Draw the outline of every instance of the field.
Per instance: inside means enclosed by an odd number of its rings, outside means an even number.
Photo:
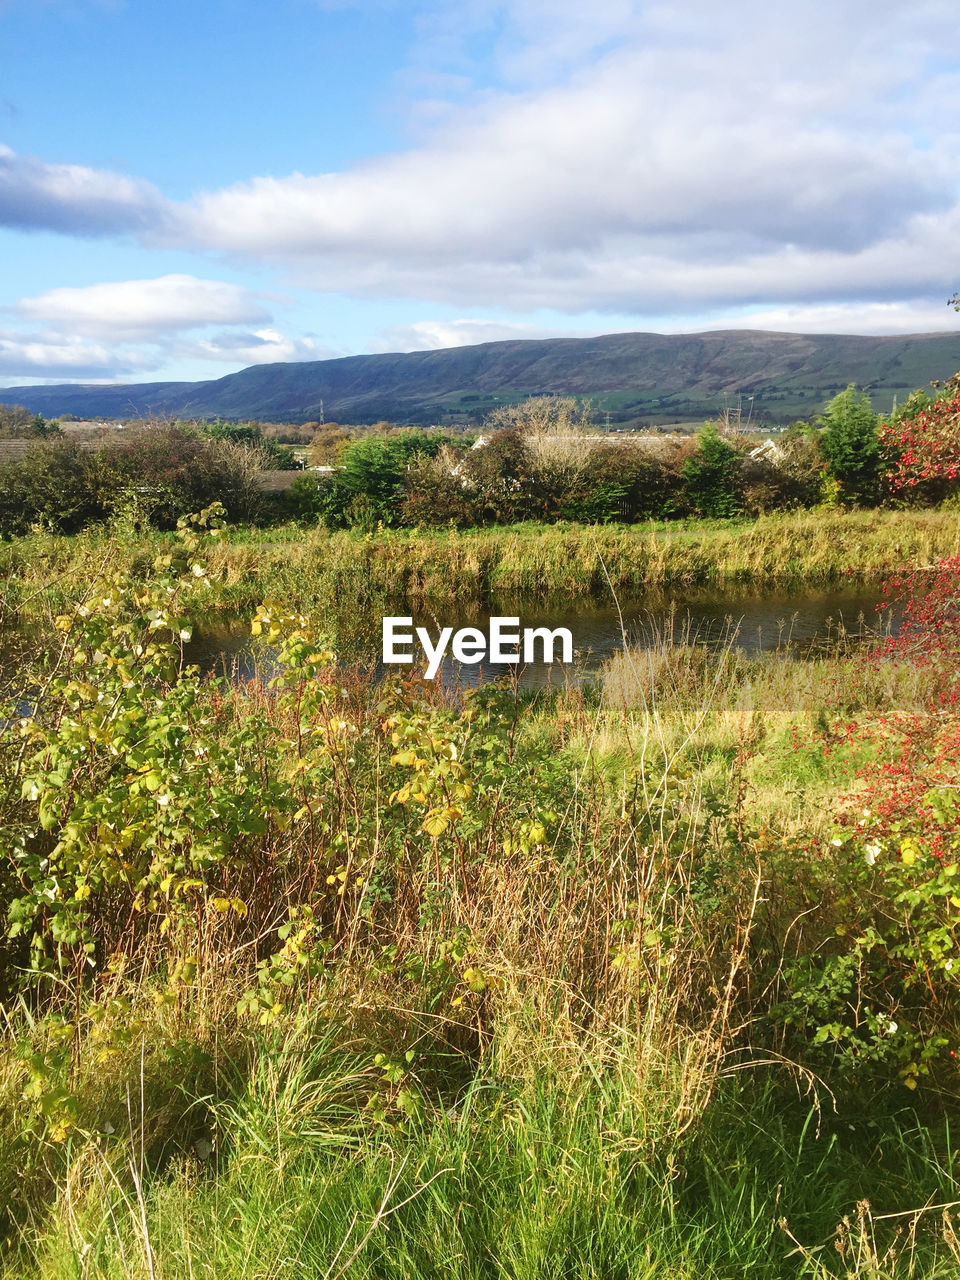
[[[15,1277],[427,1277],[637,1280],[934,1277],[958,1274],[958,912],[960,715],[957,690],[960,519],[954,512],[815,514],[742,522],[586,529],[529,526],[471,534],[246,532],[185,525],[178,538],[106,532],[19,539],[1,547],[9,673],[2,745],[4,854],[0,896],[11,934],[0,946],[0,1275]],[[451,700],[417,677],[370,686],[327,646],[331,603],[370,613],[399,600],[538,601],[684,583],[818,583],[882,577],[908,611],[900,639],[751,658],[733,648],[666,642],[616,656],[595,687],[540,693],[489,686]],[[232,686],[180,670],[181,637],[213,607],[247,609],[270,654],[269,678]]]

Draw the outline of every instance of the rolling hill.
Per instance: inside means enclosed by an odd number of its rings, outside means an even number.
[[[888,411],[894,398],[960,369],[960,332],[889,336],[811,335],[737,330],[678,335],[627,333],[580,339],[516,340],[421,352],[354,356],[322,361],[255,365],[213,381],[114,385],[73,384],[0,388],[0,402],[21,404],[49,418],[68,412],[83,418],[130,418],[156,415],[285,421],[332,420],[359,423],[381,421],[429,423],[476,420],[497,404],[545,392],[590,397],[599,415],[619,424],[701,420],[743,400],[756,421],[781,422],[815,414],[831,396],[851,382],[869,390],[876,408]]]

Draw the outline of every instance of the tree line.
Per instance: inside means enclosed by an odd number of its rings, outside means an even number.
[[[868,395],[851,385],[832,399],[817,420],[796,423],[774,439],[746,432],[735,416],[705,425],[696,436],[651,435],[630,441],[598,436],[585,408],[570,398],[540,397],[497,410],[485,420],[482,447],[471,448],[436,433],[408,431],[364,437],[341,447],[339,468],[327,474],[307,473],[294,484],[287,502],[298,519],[321,522],[332,528],[391,526],[468,527],[533,520],[599,523],[694,517],[723,518],[818,506],[931,505],[952,497],[960,469],[960,428],[954,445],[950,433],[960,421],[958,390],[954,379],[932,395],[918,391],[885,423],[873,412]],[[922,474],[901,477],[904,466]]]
[[[796,423],[774,439],[749,433],[735,415],[705,425],[697,435],[651,435],[629,439],[598,435],[587,408],[572,398],[539,397],[494,410],[484,421],[481,439],[448,430],[378,429],[354,435],[335,424],[314,425],[312,457],[322,456],[330,469],[306,471],[284,493],[265,494],[258,478],[263,471],[298,467],[293,451],[259,423],[140,423],[95,442],[78,440],[16,406],[0,406],[0,438],[29,437],[32,446],[20,457],[0,466],[0,536],[14,536],[38,527],[68,534],[93,523],[122,519],[134,525],[173,528],[180,516],[219,500],[231,522],[261,524],[291,519],[335,529],[391,527],[472,527],[526,521],[604,523],[687,517],[725,518],[817,506],[933,505],[954,499],[960,482],[960,382],[955,378],[929,392],[915,392],[897,412],[883,421],[872,410],[868,396],[851,385],[832,399],[814,421]]]

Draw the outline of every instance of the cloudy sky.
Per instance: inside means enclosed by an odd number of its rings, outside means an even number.
[[[218,377],[252,363],[447,346],[512,337],[753,327],[802,332],[960,332],[960,317],[945,304],[960,282],[960,7],[952,0],[472,0],[0,0],[0,385],[48,381],[137,381]]]

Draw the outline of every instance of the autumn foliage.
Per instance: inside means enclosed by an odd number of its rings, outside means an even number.
[[[898,629],[858,659],[868,665],[907,663],[924,673],[923,693],[912,706],[893,706],[879,716],[839,717],[823,739],[823,755],[842,753],[851,762],[848,793],[840,799],[824,870],[830,884],[844,884],[845,917],[837,927],[839,948],[812,982],[809,975],[794,988],[793,1002],[808,1009],[818,1004],[817,1040],[854,1065],[887,1062],[909,1090],[935,1074],[952,1088],[960,1033],[960,626],[960,555],[940,560],[932,569],[906,572],[887,581],[883,608],[892,611]],[[826,986],[833,996],[823,1004]]]
[[[917,397],[912,412],[907,405],[907,412],[880,426],[879,439],[885,462],[884,477],[889,496],[920,504],[940,501],[955,489],[960,478],[960,376],[952,379],[940,396],[932,400],[925,396]]]

